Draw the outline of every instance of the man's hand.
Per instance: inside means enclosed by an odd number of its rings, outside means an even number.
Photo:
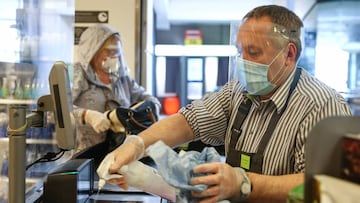
[[[226,199],[236,199],[240,197],[240,190],[243,179],[242,175],[232,167],[225,163],[216,162],[218,163],[208,163],[202,164],[197,166],[193,168],[194,173],[209,174],[209,175],[200,176],[194,177],[190,180],[190,184],[195,185],[199,184],[203,184],[208,185],[208,188],[202,192],[192,192],[193,197],[200,198],[199,203],[214,203]]]
[[[109,172],[110,174],[114,174],[119,172],[121,167],[126,165],[130,163],[143,157],[145,152],[145,148],[143,139],[141,137],[134,135],[128,135],[123,144],[113,151],[111,153],[114,157],[114,161],[110,167],[109,168]],[[126,190],[128,189],[128,185],[127,184],[126,179],[120,179],[116,180],[112,179],[114,180],[110,180],[112,184],[113,183]]]

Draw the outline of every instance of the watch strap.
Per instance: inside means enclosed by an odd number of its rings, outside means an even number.
[[[242,201],[246,199],[250,196],[251,190],[251,183],[250,179],[247,174],[245,170],[244,169],[239,167],[235,167],[236,170],[240,173],[242,177],[242,181],[240,189],[240,201]]]

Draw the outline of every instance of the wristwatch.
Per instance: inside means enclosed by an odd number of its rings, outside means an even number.
[[[242,201],[248,198],[251,192],[251,183],[250,179],[247,174],[245,170],[239,167],[236,167],[236,168],[240,173],[242,176],[242,181],[240,189],[240,201]]]

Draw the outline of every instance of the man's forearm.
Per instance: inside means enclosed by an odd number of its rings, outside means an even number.
[[[303,183],[304,183],[304,173],[298,174],[294,174],[278,176],[271,176],[252,173],[248,173],[252,184],[252,191],[249,198],[248,197],[248,202],[265,202],[269,203],[274,202],[278,203],[279,202],[283,202],[285,203],[289,192],[295,187]]]
[[[190,141],[190,140],[194,139],[194,135],[188,123],[183,115],[179,113],[177,113],[159,121],[150,126],[147,130],[144,131],[139,134],[144,140],[145,148],[159,140],[161,140],[169,146],[174,147]]]

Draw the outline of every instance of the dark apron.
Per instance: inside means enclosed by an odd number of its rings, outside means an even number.
[[[282,114],[287,107],[290,98],[292,93],[297,85],[299,79],[301,74],[301,68],[296,68],[295,76],[291,84],[288,96],[285,105],[283,109],[279,114],[275,113],[272,116],[269,124],[264,135],[261,140],[256,153],[250,153],[239,151],[235,149],[236,144],[242,132],[241,127],[251,107],[252,103],[250,99],[245,100],[240,104],[234,123],[232,127],[231,138],[229,146],[229,150],[227,156],[226,163],[234,167],[240,167],[248,171],[258,173],[262,173],[262,169],[263,163],[264,152],[274,130]]]

